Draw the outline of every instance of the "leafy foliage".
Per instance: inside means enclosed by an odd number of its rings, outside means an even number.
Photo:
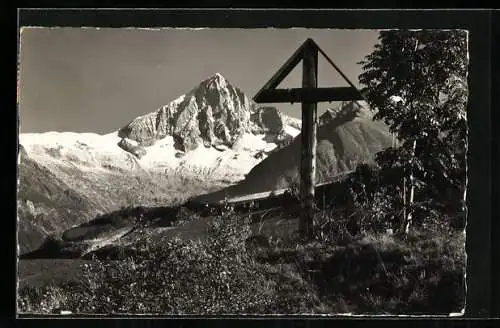
[[[385,179],[383,184],[387,187],[396,183],[402,185],[402,177],[411,177],[408,181],[414,183],[407,189],[416,188],[415,198],[420,202],[408,202],[411,206],[407,209],[416,215],[421,220],[438,212],[442,213],[445,207],[455,213],[463,210],[463,196],[465,188],[466,152],[466,141],[467,127],[466,123],[467,89],[467,39],[465,31],[439,31],[435,30],[403,31],[380,31],[379,42],[362,63],[364,72],[359,77],[360,82],[364,87],[362,91],[371,107],[378,109],[374,119],[384,120],[402,143],[399,148],[389,148],[377,154],[376,161]],[[390,102],[391,96],[398,96],[403,100],[395,104]],[[451,204],[459,204],[453,210]]]

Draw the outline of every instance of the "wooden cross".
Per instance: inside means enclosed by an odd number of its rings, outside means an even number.
[[[317,124],[317,102],[346,101],[353,101],[362,100],[363,96],[360,92],[318,46],[312,39],[307,39],[252,99],[257,103],[282,103],[287,102],[291,103],[298,102],[302,103],[301,151],[300,180],[301,216],[299,223],[299,229],[303,238],[311,240],[313,229],[314,201],[316,168]],[[346,87],[317,88],[318,62],[318,53],[319,51],[350,86]],[[302,59],[303,66],[302,88],[286,89],[275,89]]]

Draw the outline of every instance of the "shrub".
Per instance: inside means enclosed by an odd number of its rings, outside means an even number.
[[[136,246],[137,250],[134,257],[128,257],[121,261],[105,260],[96,260],[95,264],[87,265],[84,269],[86,280],[80,283],[73,283],[63,286],[68,297],[64,303],[64,307],[74,312],[109,313],[174,313],[178,314],[195,313],[244,313],[259,312],[268,307],[273,301],[273,289],[265,273],[265,266],[256,262],[245,250],[244,239],[248,237],[249,232],[245,225],[227,224],[230,218],[224,217],[216,221],[210,229],[211,235],[207,241],[187,241],[177,238],[168,241],[164,240],[154,245],[146,241]]]
[[[19,289],[17,301],[17,307],[19,312],[28,313],[41,313],[45,314],[52,313],[63,306],[67,300],[67,293],[62,288],[52,285],[48,285],[41,288],[36,288],[28,286]]]
[[[347,217],[345,211],[340,210],[330,209],[316,213],[314,217],[314,228],[313,235],[314,239],[330,244],[345,244],[353,240],[354,236],[358,234],[360,230],[356,222],[354,217]]]
[[[200,219],[200,215],[194,211],[190,210],[186,207],[184,206],[180,206],[176,214],[174,222],[172,222],[172,224],[177,226],[186,224],[193,221]]]

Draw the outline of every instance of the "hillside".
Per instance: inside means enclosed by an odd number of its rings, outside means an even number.
[[[316,183],[325,182],[338,175],[356,168],[358,163],[373,163],[374,155],[379,151],[392,145],[392,137],[386,125],[382,122],[372,120],[373,114],[367,109],[359,106],[354,103],[348,103],[340,111],[328,111],[319,119],[322,124],[318,127],[317,136],[318,141],[317,146]],[[255,166],[246,176],[245,180],[223,190],[207,195],[195,198],[202,201],[211,201],[253,193],[257,193],[271,190],[284,189],[299,181],[300,154],[301,140],[299,135],[287,146],[275,151],[264,160]]]
[[[40,246],[44,238],[51,234],[60,233],[70,227],[84,222],[97,214],[99,210],[104,210],[90,198],[72,189],[48,170],[28,157],[22,145],[20,151],[21,156],[19,168],[18,213],[18,242],[21,254],[34,250]]]

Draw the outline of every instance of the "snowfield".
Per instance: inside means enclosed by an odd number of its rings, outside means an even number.
[[[243,134],[232,148],[211,147],[207,148],[201,145],[196,149],[185,153],[175,150],[173,137],[169,136],[157,141],[153,146],[145,147],[146,155],[139,159],[117,145],[121,139],[116,131],[108,134],[61,132],[31,133],[24,133],[19,135],[19,142],[25,149],[29,157],[50,169],[56,166],[66,166],[86,172],[118,171],[132,173],[148,172],[163,173],[175,172],[187,175],[202,175],[208,178],[228,180],[234,182],[241,180],[251,169],[266,157],[266,154],[259,158],[254,157],[259,152],[269,152],[278,146],[274,143],[267,142],[264,134],[255,135],[251,133]],[[301,132],[297,129],[286,125],[285,132],[295,137]],[[127,139],[131,144],[136,145],[135,141]]]

